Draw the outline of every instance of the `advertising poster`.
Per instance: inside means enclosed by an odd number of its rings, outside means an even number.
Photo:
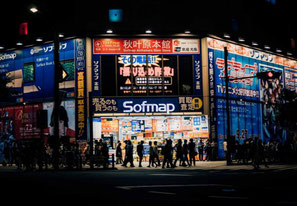
[[[76,83],[75,81],[76,105],[75,113],[76,125],[76,137],[78,141],[82,140],[83,141],[87,140],[87,97],[86,76],[86,44],[85,39],[75,39],[75,43],[74,41],[75,47],[75,77]]]
[[[297,70],[295,69],[290,68],[286,67],[285,68],[285,75],[284,80],[285,84],[285,88],[290,90],[293,91],[297,92]]]
[[[69,100],[65,101],[62,101],[62,102],[59,109],[59,136],[60,138],[66,136],[70,138],[70,141],[75,141],[75,101],[73,100]],[[43,103],[43,110],[47,110],[48,118],[48,127],[44,130],[47,137],[54,135],[54,123],[53,110],[54,104],[53,102],[49,102],[47,103]]]
[[[95,140],[99,140],[101,137],[102,132],[101,129],[102,125],[101,124],[101,118],[93,118],[93,137]]]
[[[229,85],[230,109],[229,107],[230,117],[231,135],[233,135],[238,143],[242,144],[247,139],[256,137],[260,137],[264,143],[275,140],[282,142],[286,139],[286,130],[280,127],[276,120],[277,109],[274,105],[281,101],[280,96],[281,92],[284,87],[296,92],[295,80],[297,69],[297,62],[293,60],[248,48],[214,39],[208,37],[208,43],[210,78],[210,93],[217,98],[215,102],[216,114],[216,131],[218,140],[219,154],[219,158],[224,158],[223,143],[226,138],[226,104],[225,99],[226,90],[225,86],[224,49],[225,45],[228,50],[228,72],[230,80]],[[267,71],[274,71],[282,73],[280,78],[266,81],[255,78],[249,78],[237,80],[231,80],[235,78],[255,76],[257,72],[264,72]]]
[[[0,53],[0,73],[4,73],[12,80],[7,86],[11,88],[14,92],[13,102],[27,102],[48,99],[53,97],[54,85],[54,48],[53,43],[44,44],[44,45],[26,48],[22,50],[18,50],[2,53]],[[60,42],[60,60],[63,67],[63,72],[66,77],[63,82],[60,83],[60,89],[66,90],[68,98],[74,96],[74,45],[74,39]]]
[[[153,95],[158,95],[162,94],[163,90],[168,94],[175,94],[177,91],[175,87],[177,84],[177,66],[176,61],[172,60],[168,57],[163,58],[159,55],[118,55],[118,78],[117,76],[118,83],[118,92],[120,96],[127,95],[131,95],[132,89],[133,86],[133,93],[136,95],[144,95],[148,92]],[[164,66],[162,69],[162,64]]]
[[[41,136],[41,132],[39,128],[37,128],[37,116],[36,118],[37,111],[42,109],[42,104],[29,104],[31,105],[15,106],[0,108],[0,164],[4,158],[4,151],[9,150],[16,141],[40,138]]]
[[[31,105],[17,106],[5,107],[0,109],[1,116],[0,121],[0,133],[1,139],[5,140],[4,141],[9,139],[14,140],[26,139],[35,138],[40,138],[40,130],[37,126],[37,119],[36,115],[37,111],[42,109],[42,105],[40,104],[29,104]]]
[[[272,105],[277,102],[279,97],[280,92],[284,85],[284,77],[288,86],[293,84],[292,73],[287,73],[287,77],[284,76],[284,66],[288,65],[292,66],[291,70],[296,71],[296,62],[287,61],[276,56],[262,52],[236,45],[209,38],[208,41],[209,63],[212,69],[210,77],[210,90],[215,98],[216,97],[215,103],[216,113],[216,130],[219,150],[218,154],[220,158],[224,158],[223,143],[226,138],[226,104],[225,99],[226,93],[226,89],[228,89],[230,101],[229,105],[230,119],[230,130],[236,141],[241,144],[247,139],[259,137],[266,143],[269,141],[280,138],[283,133],[275,121],[276,108]],[[236,78],[249,77],[255,76],[257,72],[263,72],[266,71],[276,71],[282,73],[280,79],[265,81],[261,81],[257,78],[236,79]],[[225,87],[225,77],[224,46],[228,47],[228,74],[230,79],[229,84],[229,88]]]

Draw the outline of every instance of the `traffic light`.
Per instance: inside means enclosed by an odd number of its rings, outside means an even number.
[[[259,72],[256,74],[257,78],[265,80],[271,79],[275,79],[280,77],[281,76],[281,72],[270,71],[266,71],[264,72]]]

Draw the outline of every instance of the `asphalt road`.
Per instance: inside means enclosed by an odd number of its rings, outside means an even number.
[[[149,169],[131,168],[115,170],[94,170],[72,171],[68,170],[54,171],[37,171],[31,172],[21,171],[11,168],[0,168],[1,198],[7,200],[14,205],[41,205],[45,204],[74,205],[181,205],[199,205],[203,204],[212,205],[218,204],[239,205],[297,205],[297,165],[276,165],[269,168],[257,170],[247,167],[218,167],[214,168],[208,167],[202,169],[196,168],[188,169],[184,168],[174,169]]]

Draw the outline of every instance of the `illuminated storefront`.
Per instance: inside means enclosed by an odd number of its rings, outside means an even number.
[[[218,158],[223,159],[224,155],[223,144],[226,139],[226,100],[224,47],[228,47],[228,74],[231,79],[254,76],[259,72],[272,70],[283,73],[279,79],[275,80],[261,81],[256,78],[248,78],[230,81],[228,90],[230,101],[231,134],[240,145],[245,141],[257,137],[261,138],[264,143],[275,140],[284,142],[288,131],[284,128],[280,127],[275,120],[276,109],[273,104],[281,100],[280,91],[285,88],[296,92],[297,61],[291,59],[234,43],[227,42],[215,37],[211,38],[207,37],[202,39],[173,37],[169,38],[144,38],[140,37],[122,38],[103,38],[83,38],[71,39],[60,42],[60,60],[63,70],[63,79],[60,83],[60,90],[63,97],[61,104],[61,110],[65,114],[61,131],[61,136],[68,136],[72,141],[87,142],[92,135],[95,140],[103,138],[112,142],[114,147],[117,141],[132,140],[135,145],[143,139],[146,145],[150,140],[161,143],[166,139],[171,139],[175,141],[179,139],[214,140],[218,147]],[[44,129],[44,137],[52,136],[53,130],[52,118],[54,90],[54,54],[53,43],[48,43],[43,45],[8,51],[0,53],[0,71],[12,79],[8,86],[15,91],[11,106],[4,105],[0,109],[1,118],[0,125],[0,134],[2,143],[7,140],[6,133],[14,131],[14,139],[39,138],[41,131],[36,126],[36,110],[47,110],[47,125]],[[93,125],[93,131],[88,130],[89,125]],[[87,98],[90,93],[92,98]]]
[[[203,113],[202,80],[200,46],[200,40],[196,39],[141,39],[93,39],[92,52],[92,93],[94,97],[92,101],[94,117],[93,121],[94,125],[93,135],[95,139],[107,136],[112,136],[114,144],[118,141],[132,140],[135,144],[143,139],[147,144],[150,141],[162,142],[166,139],[174,139],[172,140],[195,138],[195,140],[202,138],[204,139],[209,137],[208,125],[208,118]]]
[[[93,98],[93,109],[95,114],[93,119],[94,137],[95,139],[99,139],[103,137],[113,137],[113,142],[128,140],[132,140],[135,144],[143,139],[147,143],[150,141],[156,141],[160,143],[167,139],[177,140],[178,139],[188,139],[193,138],[196,140],[201,138],[204,139],[209,137],[208,124],[208,117],[202,114],[202,101],[199,97],[187,96],[182,97],[159,97],[145,98],[141,97],[127,98]]]

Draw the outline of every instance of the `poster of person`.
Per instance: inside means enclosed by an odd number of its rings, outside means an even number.
[[[70,142],[74,142],[75,140],[75,101],[73,100],[69,100],[65,101],[62,101],[59,108],[59,136],[60,138],[65,137],[69,137]],[[47,103],[43,103],[43,109],[48,111],[48,126],[44,131],[44,135],[48,137],[53,136],[54,134],[53,110],[54,106],[54,102],[49,102]]]

